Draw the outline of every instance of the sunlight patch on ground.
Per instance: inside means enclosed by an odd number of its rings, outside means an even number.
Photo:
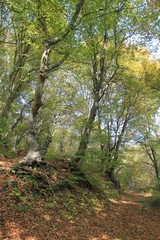
[[[103,235],[101,239],[104,240],[109,240],[110,239],[108,235],[104,234],[106,235]]]
[[[109,215],[105,212],[100,212],[99,216],[104,218],[108,216]]]
[[[91,237],[93,238],[89,238],[89,240],[99,240],[99,238],[95,237]]]
[[[19,159],[18,158],[12,159],[0,158],[0,168],[5,168],[5,170],[9,170],[12,165],[19,161]]]
[[[48,221],[52,220],[51,219],[51,215],[50,217],[47,213],[46,215],[43,215],[43,218]]]
[[[124,240],[121,238],[114,238],[116,239],[112,239],[115,240]]]
[[[142,195],[145,197],[152,197],[154,195],[151,193],[146,193]]]
[[[106,234],[105,234],[100,237],[92,237],[88,239],[90,240],[110,240],[110,237]],[[117,238],[117,240],[118,240],[118,239]]]
[[[22,240],[23,237],[22,237],[24,233],[25,232],[21,229],[20,228],[15,222],[8,222],[7,221],[6,226],[8,226],[7,236],[8,235],[5,239],[4,237],[3,240],[13,239],[13,240],[17,239],[15,240]],[[31,236],[25,236],[25,240],[38,240],[38,238]]]
[[[8,233],[7,234],[10,238],[15,239],[16,237],[16,240],[21,240],[21,238],[22,230],[20,230],[18,225],[14,222],[7,222],[6,224]]]
[[[103,208],[103,204],[99,201],[95,200],[92,200],[92,202],[94,206],[93,208],[98,215],[99,213],[102,209]]]
[[[38,238],[34,237],[26,237],[25,240],[38,240]]]
[[[119,204],[119,202],[117,200],[109,198],[109,201],[115,204]]]
[[[7,221],[6,226],[8,226],[7,231],[7,235],[9,235],[5,238],[2,239],[5,240],[10,240],[8,239],[17,240],[21,240],[25,238],[25,240],[40,240],[37,237],[33,236],[26,236],[26,233],[24,233],[24,230],[20,229],[20,226],[14,222],[8,222]]]
[[[121,201],[120,203],[124,204],[133,205],[139,205],[139,203],[138,202],[128,201]]]

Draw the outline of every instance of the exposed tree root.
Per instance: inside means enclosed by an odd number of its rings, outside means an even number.
[[[58,166],[44,162],[32,162],[32,164],[26,164],[24,161],[13,166],[11,171],[9,173],[14,174],[19,177],[23,179],[32,183],[32,191],[35,192],[46,195],[47,194],[53,194],[58,191],[60,191],[66,189],[74,189],[77,185],[82,188],[86,188],[90,190],[94,190],[94,189],[90,182],[88,181],[83,173],[79,171],[73,172],[71,172],[62,164],[59,169]]]

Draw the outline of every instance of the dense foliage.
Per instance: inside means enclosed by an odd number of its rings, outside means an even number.
[[[0,139],[0,155],[7,157],[19,154],[22,150],[27,153],[24,161],[30,163],[47,159],[69,159],[71,169],[81,169],[90,179],[90,175],[95,177],[90,181],[109,180],[115,187],[120,188],[119,180],[124,187],[141,187],[153,185],[160,176],[159,149],[159,97],[160,81],[159,77],[160,69],[158,45],[159,41],[159,11],[160,1],[127,0],[101,1],[81,0],[77,1],[69,0],[27,0],[19,1],[7,0],[0,2],[0,55],[1,60],[0,73]],[[141,176],[141,185],[139,180]]]

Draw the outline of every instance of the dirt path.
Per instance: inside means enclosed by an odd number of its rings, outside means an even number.
[[[40,198],[36,199],[32,196],[29,198],[21,198],[19,202],[12,198],[11,193],[13,194],[13,185],[12,189],[9,187],[0,192],[0,240],[160,240],[160,209],[145,208],[139,200],[147,201],[149,196],[132,192],[124,193],[119,200],[110,199],[110,205],[105,207],[96,199],[94,205],[92,200],[87,197],[88,204],[84,208],[85,201],[77,196],[74,199],[68,192],[64,192],[51,198]],[[21,181],[6,174],[0,174],[0,190],[5,181]],[[23,183],[19,182],[20,186],[23,188]],[[87,210],[91,206],[92,211]]]
[[[111,200],[113,204],[110,206],[109,211],[101,212],[99,219],[99,221],[101,217],[104,228],[106,226],[106,230],[101,238],[90,238],[93,240],[103,239],[110,240],[160,240],[160,210],[153,209],[144,207],[144,206],[141,202],[142,200],[147,202],[149,196],[144,194],[140,194],[131,192],[123,195],[119,201]],[[105,234],[106,231],[106,236]]]
[[[79,239],[88,240],[86,239],[93,240],[160,240],[160,210],[153,209],[149,208],[145,208],[139,200],[147,201],[149,196],[147,195],[130,192],[128,193],[124,193],[120,200],[117,201],[112,199],[111,200],[112,203],[108,209],[99,212],[96,217],[92,219],[88,222],[88,227],[82,222],[82,228],[89,232],[91,236],[85,237],[85,236]]]

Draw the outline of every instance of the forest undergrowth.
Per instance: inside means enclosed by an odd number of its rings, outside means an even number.
[[[152,196],[148,194],[143,194],[132,192],[122,192],[118,194],[112,191],[105,194],[99,192],[95,189],[90,189],[82,184],[78,184],[72,185],[72,181],[67,180],[69,184],[62,184],[69,174],[64,161],[60,161],[59,163],[54,165],[54,171],[53,176],[55,182],[58,181],[58,188],[51,189],[47,192],[43,187],[38,186],[36,181],[29,175],[24,176],[23,178],[14,174],[12,166],[20,161],[18,158],[12,159],[0,158],[0,240],[7,240],[76,240],[160,240],[160,208],[154,208],[150,206],[150,201],[152,200]],[[50,178],[48,182],[50,185]]]

